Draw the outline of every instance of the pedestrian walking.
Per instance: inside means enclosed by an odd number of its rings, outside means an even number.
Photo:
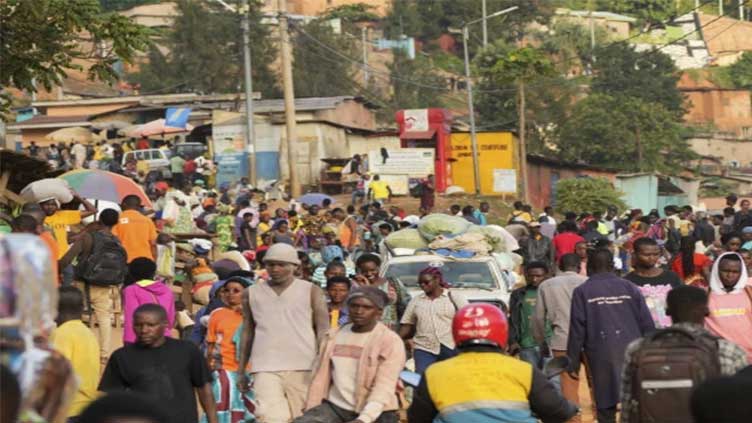
[[[399,423],[399,405],[396,390],[400,372],[404,367],[406,358],[403,344],[399,336],[380,322],[380,315],[389,299],[384,292],[374,287],[361,287],[351,293],[347,301],[351,322],[332,332],[329,336],[316,363],[314,374],[306,401],[306,413],[293,421],[297,423],[347,423],[355,421],[366,423]]]
[[[620,278],[613,273],[613,255],[608,249],[597,249],[591,255],[588,261],[588,280],[573,290],[569,335],[567,349],[570,360],[570,376],[578,378],[581,353],[584,353],[586,362],[592,373],[598,423],[611,423],[616,421],[616,411],[619,400],[620,380],[625,349],[630,342],[654,329],[654,324],[644,299],[638,288],[630,282]]]
[[[117,223],[113,229],[113,234],[119,238],[127,253],[128,258],[128,262],[132,262],[135,258],[144,257],[155,261],[157,257],[157,231],[153,221],[141,213],[142,208],[141,199],[135,195],[129,195],[123,198],[121,205],[122,212]]]
[[[245,374],[252,380],[247,374],[247,369],[239,367],[238,358],[239,330],[243,319],[242,312],[243,292],[250,284],[248,279],[240,277],[230,277],[218,285],[218,289],[223,291],[224,306],[217,309],[210,313],[206,338],[207,347],[206,352],[207,361],[212,372],[212,389],[217,411],[217,419],[219,423],[241,423],[254,421],[255,399],[252,390],[242,393],[237,388],[237,374],[241,373]]]
[[[75,287],[61,287],[58,292],[58,306],[57,327],[49,338],[53,347],[69,361],[78,381],[77,391],[67,413],[67,419],[74,419],[93,401],[98,397],[97,386],[100,376],[100,347],[96,338],[89,328],[85,326],[81,320],[84,303],[83,294]]]
[[[421,188],[420,195],[420,208],[430,212],[434,208],[435,204],[435,190],[434,175],[428,175],[427,178],[420,183]]]
[[[349,322],[349,308],[347,307],[346,300],[351,288],[351,283],[349,278],[344,275],[345,271],[345,265],[336,261],[329,264],[338,264],[341,266],[332,266],[331,269],[341,270],[341,274],[326,277],[326,291],[328,299],[328,304],[330,324],[331,330],[336,329],[344,325]]]
[[[532,329],[533,337],[539,345],[547,342],[552,354],[554,358],[567,355],[567,342],[569,334],[570,314],[573,291],[588,278],[578,274],[580,263],[580,257],[573,253],[562,255],[560,268],[561,273],[555,277],[543,281],[538,287],[538,297],[536,302]],[[579,395],[579,380],[565,372],[559,376],[561,392],[565,399],[576,405],[580,406]],[[550,322],[551,334],[547,341],[546,332],[546,322]],[[580,415],[573,417],[570,423],[580,423]]]
[[[429,267],[422,270],[418,276],[418,283],[423,292],[416,296],[409,302],[401,320],[399,334],[401,338],[407,340],[412,339],[414,344],[415,371],[421,374],[433,363],[453,357],[457,354],[451,328],[452,321],[458,309],[466,305],[468,301],[463,297],[450,291],[450,286],[444,279],[441,270],[436,267]]]
[[[534,318],[538,294],[538,286],[547,278],[549,271],[548,265],[544,262],[534,261],[525,264],[525,277],[526,285],[511,292],[509,303],[509,349],[510,355],[519,355],[520,359],[529,363],[541,370],[545,362],[551,359],[548,343],[552,335],[550,322],[544,322],[544,340],[540,343],[533,335]]]
[[[381,260],[378,255],[370,253],[366,253],[359,256],[356,262],[356,267],[357,273],[352,280],[359,286],[376,286],[388,295],[389,300],[382,314],[382,322],[396,332],[399,328],[399,323],[410,300],[410,295],[401,283],[395,279],[387,279],[379,275],[381,263]]]
[[[168,338],[164,335],[168,328],[168,314],[160,304],[149,303],[140,305],[134,312],[132,317],[136,338],[134,343],[129,343],[114,352],[108,362],[99,385],[99,390],[107,393],[131,391],[145,395],[157,401],[168,410],[170,418],[166,423],[198,423],[198,418],[196,399],[197,396],[209,423],[218,423],[211,387],[211,377],[206,361],[196,346],[189,342]]]
[[[705,316],[709,314],[708,295],[700,288],[689,286],[680,286],[669,292],[667,299],[667,313],[672,319],[673,323],[670,327],[634,341],[626,348],[621,389],[621,423],[637,423],[651,420],[669,423],[692,421],[690,406],[691,387],[697,386],[704,381],[722,375],[732,375],[748,365],[745,351],[731,342],[712,336],[703,326]],[[685,382],[680,386],[676,385],[677,380]]]
[[[382,205],[389,200],[392,194],[392,191],[388,184],[384,181],[382,181],[380,175],[374,175],[372,181],[368,185],[368,189],[367,198],[371,199],[375,202],[377,202]]]
[[[243,330],[241,334],[239,368],[245,368],[250,359],[254,381],[253,386],[258,404],[256,415],[263,423],[285,423],[301,415],[311,376],[314,360],[329,328],[329,315],[323,291],[312,283],[294,277],[295,270],[301,263],[293,246],[281,243],[272,245],[265,253],[263,261],[269,276],[268,282],[255,284],[247,290],[243,302]],[[244,393],[249,389],[249,379],[240,373],[237,377],[238,388]]]
[[[132,343],[136,341],[137,335],[135,331],[133,316],[136,309],[142,305],[151,303],[160,305],[165,310],[166,318],[169,324],[165,329],[164,335],[169,337],[175,321],[175,313],[174,296],[171,289],[161,281],[155,280],[156,266],[155,262],[147,258],[142,257],[133,260],[128,266],[129,275],[134,282],[123,289],[122,293],[123,299],[123,310],[124,318],[123,339],[124,343]]]
[[[522,251],[522,255],[525,263],[538,262],[545,262],[549,268],[553,268],[555,261],[555,250],[552,240],[541,233],[541,223],[534,221],[528,225],[530,234],[520,241],[520,247]]]
[[[743,348],[746,352],[750,361],[752,361],[752,312],[752,286],[748,286],[748,275],[741,256],[737,253],[724,253],[714,262],[710,277],[709,314],[705,320],[705,324],[709,331],[715,335],[735,343]]]
[[[102,364],[106,363],[110,351],[112,323],[115,302],[118,298],[119,287],[124,283],[128,270],[126,259],[126,252],[119,240],[112,234],[112,229],[118,220],[118,212],[113,209],[105,209],[100,214],[99,218],[100,230],[83,234],[79,239],[58,262],[58,267],[62,269],[70,265],[76,259],[77,263],[75,270],[74,284],[84,295],[89,313],[89,324],[93,327],[92,315],[96,317],[97,327],[96,332],[100,350],[100,356]]]
[[[559,225],[558,230],[559,233],[554,237],[552,241],[554,245],[556,262],[557,260],[557,263],[564,254],[573,253],[575,252],[575,245],[580,242],[584,243],[586,242],[584,238],[577,234],[577,225],[573,221],[565,220]]]

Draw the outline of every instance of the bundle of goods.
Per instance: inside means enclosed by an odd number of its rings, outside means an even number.
[[[70,188],[67,182],[63,179],[51,178],[46,178],[32,182],[21,190],[20,195],[26,202],[42,202],[50,200],[56,200],[61,204],[69,203],[74,199]]]
[[[385,238],[385,245],[392,250],[398,249],[421,250],[436,250],[463,251],[471,255],[507,254],[520,248],[517,242],[504,228],[495,225],[481,226],[472,224],[463,218],[444,214],[431,214],[417,221],[417,229],[407,228],[394,232]]]

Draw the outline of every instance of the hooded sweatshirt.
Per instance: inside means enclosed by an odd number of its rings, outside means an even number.
[[[705,324],[708,330],[714,334],[738,345],[744,349],[748,356],[748,360],[752,361],[752,292],[752,288],[746,288],[748,280],[748,275],[741,256],[737,253],[728,252],[723,254],[714,262],[709,282],[710,290],[708,305],[711,313],[706,317]],[[727,255],[735,255],[740,258],[742,271],[739,280],[730,292],[724,289],[719,276],[719,262]]]
[[[125,343],[135,343],[136,337],[133,326],[133,313],[140,305],[148,303],[156,303],[162,306],[166,311],[168,320],[168,324],[165,330],[165,335],[170,336],[175,320],[175,312],[174,297],[170,288],[162,282],[147,280],[142,280],[126,287],[123,291],[124,332],[123,339]]]

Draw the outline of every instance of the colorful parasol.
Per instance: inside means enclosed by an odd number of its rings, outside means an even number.
[[[189,124],[184,128],[166,126],[165,119],[158,119],[133,128],[130,132],[126,132],[126,135],[132,137],[143,137],[189,132],[193,130],[193,126]]]
[[[59,176],[59,178],[66,180],[72,189],[84,198],[109,201],[120,204],[123,198],[128,195],[136,195],[141,198],[142,205],[151,208],[152,204],[140,186],[132,180],[124,176],[115,173],[99,170],[81,169],[67,172]]]

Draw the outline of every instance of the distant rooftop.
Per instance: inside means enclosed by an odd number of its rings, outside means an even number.
[[[591,12],[587,10],[572,10],[564,8],[557,8],[555,13],[558,15],[566,15],[584,18],[589,18],[592,12],[592,17],[596,19],[603,19],[613,21],[618,21],[622,22],[635,23],[636,19],[628,16],[610,12],[596,11]]]

